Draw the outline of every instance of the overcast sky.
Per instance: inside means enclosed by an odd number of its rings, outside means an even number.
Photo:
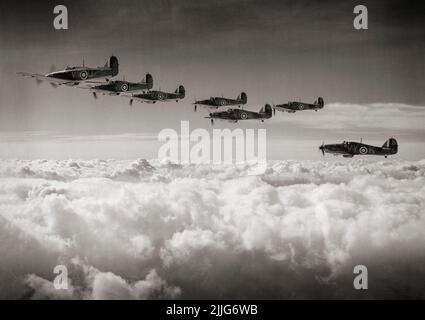
[[[44,158],[88,157],[155,158],[157,152],[156,135],[163,128],[179,128],[181,120],[189,120],[191,128],[211,128],[205,112],[193,113],[192,100],[218,95],[236,97],[243,89],[248,95],[247,109],[257,110],[266,103],[283,103],[289,100],[312,102],[320,95],[331,105],[317,113],[278,114],[267,123],[234,124],[218,123],[215,128],[267,128],[269,158],[318,158],[317,144],[362,138],[380,145],[390,136],[397,137],[401,145],[399,157],[410,159],[424,158],[425,152],[422,143],[425,133],[423,127],[425,99],[424,81],[425,69],[425,29],[423,20],[424,4],[419,1],[376,1],[362,1],[369,9],[369,30],[360,32],[353,28],[353,9],[357,1],[59,1],[69,9],[69,30],[56,31],[52,26],[55,1],[1,1],[0,6],[0,105],[1,157]],[[186,85],[187,97],[183,102],[151,105],[136,103],[131,109],[126,99],[118,97],[101,97],[95,101],[86,91],[70,88],[53,88],[47,84],[36,85],[35,81],[15,76],[17,71],[48,73],[52,66],[61,68],[67,65],[81,65],[83,56],[87,66],[101,66],[111,54],[118,56],[120,63],[120,77],[125,76],[127,80],[139,81],[148,71],[154,76],[154,88],[173,91],[180,84]]]

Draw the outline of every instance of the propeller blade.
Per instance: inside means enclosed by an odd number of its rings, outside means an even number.
[[[197,110],[197,105],[194,105],[194,112],[198,111]]]
[[[94,99],[98,99],[97,93],[95,92],[93,92],[93,95]]]
[[[129,104],[131,107],[133,104],[133,99],[130,99]]]
[[[321,146],[319,148],[320,152],[321,151],[323,156],[325,156],[324,143],[324,141],[323,141]]]
[[[214,119],[211,118],[210,122],[211,120],[211,125],[214,126]]]
[[[273,106],[273,115],[277,114],[276,113],[276,110]]]

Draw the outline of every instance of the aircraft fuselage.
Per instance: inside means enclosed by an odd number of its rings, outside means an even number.
[[[382,147],[374,146],[356,142],[345,142],[338,144],[328,144],[320,146],[319,148],[323,153],[327,153],[337,155],[341,155],[345,157],[352,157],[355,155],[369,155],[386,156],[396,154],[398,150],[396,144],[392,147]]]

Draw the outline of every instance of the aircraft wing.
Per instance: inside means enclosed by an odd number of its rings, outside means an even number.
[[[132,94],[124,94],[122,93],[118,96],[122,97],[126,97],[124,98],[130,99],[130,105],[132,105],[132,103],[134,100],[142,103],[145,102],[150,103],[148,102],[152,103],[152,100],[149,100],[144,98],[138,97]]]
[[[84,83],[91,84],[104,84],[109,82],[109,80],[107,79],[104,81],[97,81],[89,80],[85,80]]]
[[[294,111],[291,107],[283,105],[275,105],[274,108],[278,110],[280,109],[288,111]]]
[[[133,99],[137,100],[141,98],[136,97],[131,94],[122,94],[119,96],[124,97],[129,99]]]
[[[79,89],[90,90],[92,92],[104,93],[108,93],[110,91],[106,90],[98,89],[93,86],[94,87],[89,86],[79,85],[75,87]]]
[[[67,84],[71,84],[76,82],[77,81],[73,81],[55,78],[46,76],[41,74],[37,74],[22,72],[18,72],[17,74],[25,77],[29,77],[34,78],[38,81],[47,81],[53,84],[60,85]]]
[[[176,98],[164,98],[162,99],[152,98],[148,96],[144,97],[139,97],[131,96],[129,97],[138,100],[142,102],[150,103],[163,102],[173,100]]]

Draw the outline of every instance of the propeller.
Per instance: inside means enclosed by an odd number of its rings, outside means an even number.
[[[319,150],[321,150],[323,156],[325,156],[324,143],[324,142],[323,140],[321,147],[320,145]]]
[[[197,105],[195,103],[194,108],[194,112],[198,111],[197,110]]]
[[[129,104],[131,107],[133,104],[133,99],[130,99]]]
[[[214,126],[214,119],[212,118],[209,120],[211,121],[211,125]]]
[[[96,99],[97,101],[98,97],[96,92],[92,92],[94,99]]]

